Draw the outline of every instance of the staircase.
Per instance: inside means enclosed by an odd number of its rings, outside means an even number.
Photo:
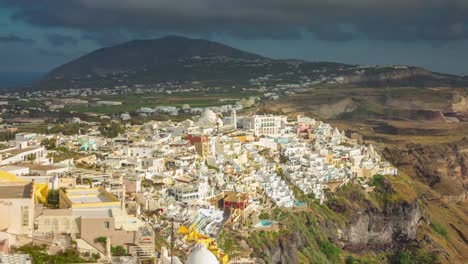
[[[143,260],[150,259],[154,257],[155,255],[155,247],[153,243],[145,243],[147,244],[142,244],[134,246],[133,245],[133,250],[138,257]]]

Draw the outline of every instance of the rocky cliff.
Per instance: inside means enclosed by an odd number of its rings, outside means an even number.
[[[418,202],[415,190],[407,184],[408,178],[389,177],[375,185],[372,191],[367,192],[357,184],[349,184],[341,188],[337,192],[329,194],[329,199],[325,205],[311,204],[308,210],[297,212],[287,212],[277,238],[266,233],[254,233],[249,243],[254,249],[253,255],[262,258],[267,263],[339,263],[346,254],[360,254],[364,252],[380,252],[384,249],[387,253],[396,254],[418,240],[418,233],[425,218]]]
[[[421,212],[419,206],[416,201],[409,203],[399,203],[393,204],[384,210],[380,210],[373,208],[366,208],[356,212],[348,226],[343,229],[339,229],[339,239],[345,248],[351,251],[359,251],[371,249],[394,248],[398,248],[416,239],[420,219],[421,221]]]
[[[399,146],[397,147],[388,147],[384,149],[383,154],[385,158],[410,175],[413,175],[426,183],[445,197],[453,201],[463,201],[467,199],[468,189],[468,137],[459,142],[443,144],[424,145],[418,144],[410,144],[406,147]]]

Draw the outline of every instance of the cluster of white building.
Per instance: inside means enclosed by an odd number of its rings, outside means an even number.
[[[59,225],[67,220],[74,240],[79,234],[82,243],[93,248],[102,255],[108,254],[103,246],[93,240],[98,233],[114,239],[111,245],[118,245],[116,239],[123,239],[136,245],[128,249],[131,253],[152,257],[155,253],[144,244],[152,240],[142,223],[151,224],[153,229],[168,230],[168,219],[173,219],[180,226],[190,227],[208,238],[215,239],[226,222],[238,227],[254,218],[264,209],[273,206],[292,208],[301,203],[295,196],[293,189],[294,185],[306,194],[313,194],[322,201],[326,199],[325,189],[332,190],[352,179],[371,177],[376,174],[397,174],[397,170],[382,158],[372,147],[359,144],[328,124],[304,117],[291,120],[285,116],[265,115],[237,116],[235,108],[228,114],[205,109],[197,120],[186,120],[181,122],[157,121],[127,127],[126,132],[110,140],[99,135],[99,130],[92,128],[83,135],[64,136],[56,135],[17,134],[16,140],[5,143],[8,147],[0,151],[0,170],[16,175],[19,180],[45,184],[51,189],[68,188],[68,194],[61,193],[60,209],[46,209],[35,219],[29,219],[28,235],[64,235],[67,225]],[[63,149],[79,154],[78,158],[55,161],[52,157]],[[191,239],[178,237],[175,245],[189,251],[195,236],[186,235]],[[79,217],[84,224],[98,221],[103,228],[96,229],[71,225]],[[48,150],[39,143],[46,139],[54,139],[56,150]],[[32,195],[13,198],[31,203]],[[14,227],[2,222],[0,227],[9,230]],[[30,204],[28,216],[33,216],[34,205]],[[131,238],[125,232],[135,232],[136,236]],[[16,187],[24,191],[33,187]],[[58,226],[54,229],[52,221],[57,221]],[[88,195],[84,190],[90,190],[94,193]],[[97,205],[107,209],[99,211]],[[137,236],[142,241],[132,241]],[[27,214],[20,210],[18,215]]]

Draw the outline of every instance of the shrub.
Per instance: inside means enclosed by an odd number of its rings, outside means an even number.
[[[105,244],[107,240],[107,238],[103,236],[101,236],[97,238],[96,237],[95,242],[96,242]]]
[[[121,245],[119,245],[115,247],[111,247],[111,252],[113,256],[125,256],[126,254],[126,249]]]
[[[372,186],[381,187],[383,184],[384,180],[384,176],[379,174],[377,174],[373,176],[371,183]]]
[[[259,214],[259,219],[270,219],[270,216],[267,212],[263,212]]]
[[[49,190],[46,201],[47,205],[53,208],[58,208],[59,206],[59,191],[57,190]]]
[[[334,244],[332,242],[326,241],[319,241],[319,245],[320,249],[327,257],[328,258],[332,260],[338,260],[339,258],[340,253],[340,249]]]
[[[57,148],[56,147],[56,142],[57,142],[55,138],[51,138],[49,139],[47,138],[41,141],[41,145],[45,147],[45,148],[49,150]]]
[[[354,264],[356,260],[355,260],[353,256],[347,256],[345,260],[345,264]]]
[[[402,252],[399,254],[398,255],[396,259],[395,264],[411,264],[411,257],[409,253],[405,251],[406,252]]]
[[[40,246],[26,245],[16,249],[15,252],[19,252],[27,254],[31,256],[34,261],[33,263],[52,263],[57,264],[80,263],[86,263],[90,262],[89,260],[82,258],[77,250],[72,248],[68,248],[62,252],[60,252],[55,255],[49,255],[45,246]]]
[[[440,235],[446,238],[448,235],[447,230],[439,223],[433,221],[430,225],[433,230]]]
[[[99,260],[101,256],[100,255],[99,253],[92,253],[92,259],[95,260]]]

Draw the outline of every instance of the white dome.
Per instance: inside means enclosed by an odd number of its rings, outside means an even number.
[[[201,118],[215,122],[217,120],[217,116],[216,113],[215,113],[211,110],[209,109],[207,109],[202,113]]]
[[[201,115],[200,119],[197,121],[197,125],[202,126],[209,126],[216,125],[218,121],[218,117],[217,116],[212,110],[208,109],[206,109]]]
[[[189,255],[187,260],[187,264],[219,264],[218,260],[217,259],[214,254],[207,249],[203,244],[198,244],[194,248]]]

